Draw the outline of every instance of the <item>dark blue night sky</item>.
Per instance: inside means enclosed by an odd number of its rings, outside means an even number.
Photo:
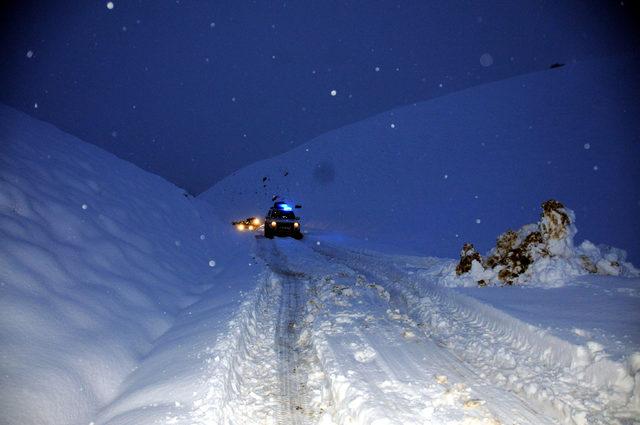
[[[3,83],[0,100],[164,177],[195,194],[246,164],[281,153],[322,133],[397,106],[434,97],[490,81],[548,68],[552,64],[631,53],[637,45],[637,34],[631,30],[632,13],[622,1],[528,1],[508,2],[478,1],[319,1],[311,2],[225,1],[114,1],[111,9],[106,1],[23,1],[3,6],[0,77]]]

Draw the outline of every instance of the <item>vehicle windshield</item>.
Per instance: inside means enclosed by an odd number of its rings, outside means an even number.
[[[290,211],[273,210],[271,214],[271,218],[282,219],[295,219],[295,214],[291,211]]]

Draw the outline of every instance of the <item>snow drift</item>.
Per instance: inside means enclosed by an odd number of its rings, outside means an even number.
[[[572,207],[580,217],[581,237],[595,241],[605,241],[628,251],[631,262],[640,262],[640,185],[640,171],[636,159],[640,154],[636,117],[640,115],[640,104],[632,93],[640,93],[640,81],[637,77],[638,60],[609,60],[573,64],[476,87],[431,100],[399,108],[325,134],[286,153],[241,169],[202,194],[202,198],[215,206],[225,220],[265,213],[274,194],[289,195],[303,204],[302,214],[305,226],[348,234],[357,238],[390,242],[411,252],[448,257],[456,256],[463,241],[474,240],[481,252],[488,250],[500,232],[535,219],[541,199],[558,198]]]
[[[166,181],[45,124],[0,104],[0,408],[3,424],[43,423],[89,423],[99,409],[119,394],[123,381],[138,365],[186,307],[194,303],[214,282],[214,276],[225,271],[227,253],[236,242],[225,233],[227,227],[214,219],[211,209]]]

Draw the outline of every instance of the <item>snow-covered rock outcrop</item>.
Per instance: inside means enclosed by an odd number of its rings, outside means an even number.
[[[484,260],[474,249],[473,244],[467,243],[462,248],[459,262],[455,270],[456,274],[466,281],[470,279],[482,286],[492,284],[520,284],[532,281],[548,286],[560,286],[569,278],[583,274],[592,273],[607,275],[636,277],[640,273],[632,264],[626,261],[626,253],[622,250],[601,245],[597,246],[589,241],[582,242],[579,246],[575,246],[574,240],[577,230],[575,223],[575,213],[556,200],[548,200],[542,204],[542,212],[540,222],[523,226],[517,231],[509,230],[499,236],[495,247],[489,252]]]

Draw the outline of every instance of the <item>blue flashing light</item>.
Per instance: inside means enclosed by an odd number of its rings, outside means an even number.
[[[283,211],[292,211],[292,208],[288,205],[283,203],[278,205],[278,208]]]

